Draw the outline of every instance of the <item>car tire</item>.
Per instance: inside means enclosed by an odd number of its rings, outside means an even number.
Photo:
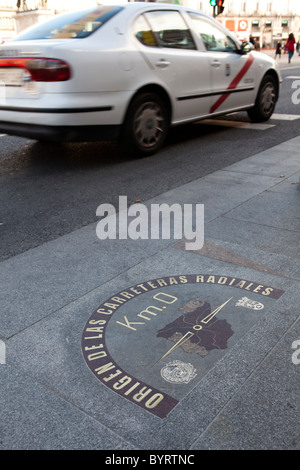
[[[169,114],[165,102],[158,94],[150,92],[146,92],[138,95],[134,98],[129,107],[123,126],[122,141],[123,147],[128,154],[140,157],[145,157],[155,154],[164,143],[169,129]]]
[[[278,97],[278,87],[275,79],[270,75],[266,75],[263,79],[260,86],[254,107],[248,110],[248,115],[252,121],[256,122],[260,122],[267,121],[271,116],[273,114]]]

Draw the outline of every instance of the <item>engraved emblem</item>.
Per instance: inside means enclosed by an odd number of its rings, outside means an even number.
[[[265,307],[264,306],[262,303],[255,301],[252,300],[246,297],[241,298],[243,299],[238,300],[238,302],[234,305],[238,306],[252,309],[257,310],[261,310]]]
[[[185,384],[189,383],[192,379],[196,377],[196,370],[192,364],[183,362],[178,360],[173,360],[175,361],[170,362],[164,366],[161,370],[161,375],[167,382],[181,384]]]

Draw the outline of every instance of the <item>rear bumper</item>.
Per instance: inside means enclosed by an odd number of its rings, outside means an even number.
[[[93,141],[116,140],[119,138],[121,130],[121,125],[102,125],[74,126],[50,126],[0,121],[0,133],[3,133],[35,140],[59,142],[84,142]]]

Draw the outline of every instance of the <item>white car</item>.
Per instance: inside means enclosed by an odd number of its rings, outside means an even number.
[[[39,140],[58,141],[100,141],[106,139],[121,139],[125,147],[135,155],[146,156],[154,153],[164,144],[169,127],[235,111],[246,110],[252,120],[261,121],[268,120],[274,111],[280,88],[280,76],[274,60],[259,52],[252,51],[249,43],[242,44],[213,18],[187,7],[169,4],[134,2],[121,5],[100,6],[87,10],[59,15],[22,33],[15,40],[0,46],[0,132]]]

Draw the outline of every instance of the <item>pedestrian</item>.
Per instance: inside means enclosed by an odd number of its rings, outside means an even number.
[[[299,39],[296,45],[296,51],[298,54],[299,56],[300,54],[300,44]]]
[[[295,44],[296,42],[293,33],[290,33],[289,38],[288,36],[287,46],[288,58],[288,62],[290,63],[292,58],[294,54]]]
[[[250,35],[249,41],[252,45],[253,43],[254,49],[255,47],[255,40],[251,34]]]
[[[279,39],[277,42],[275,56],[275,60],[277,56],[278,54],[280,59],[281,57],[281,42]]]

